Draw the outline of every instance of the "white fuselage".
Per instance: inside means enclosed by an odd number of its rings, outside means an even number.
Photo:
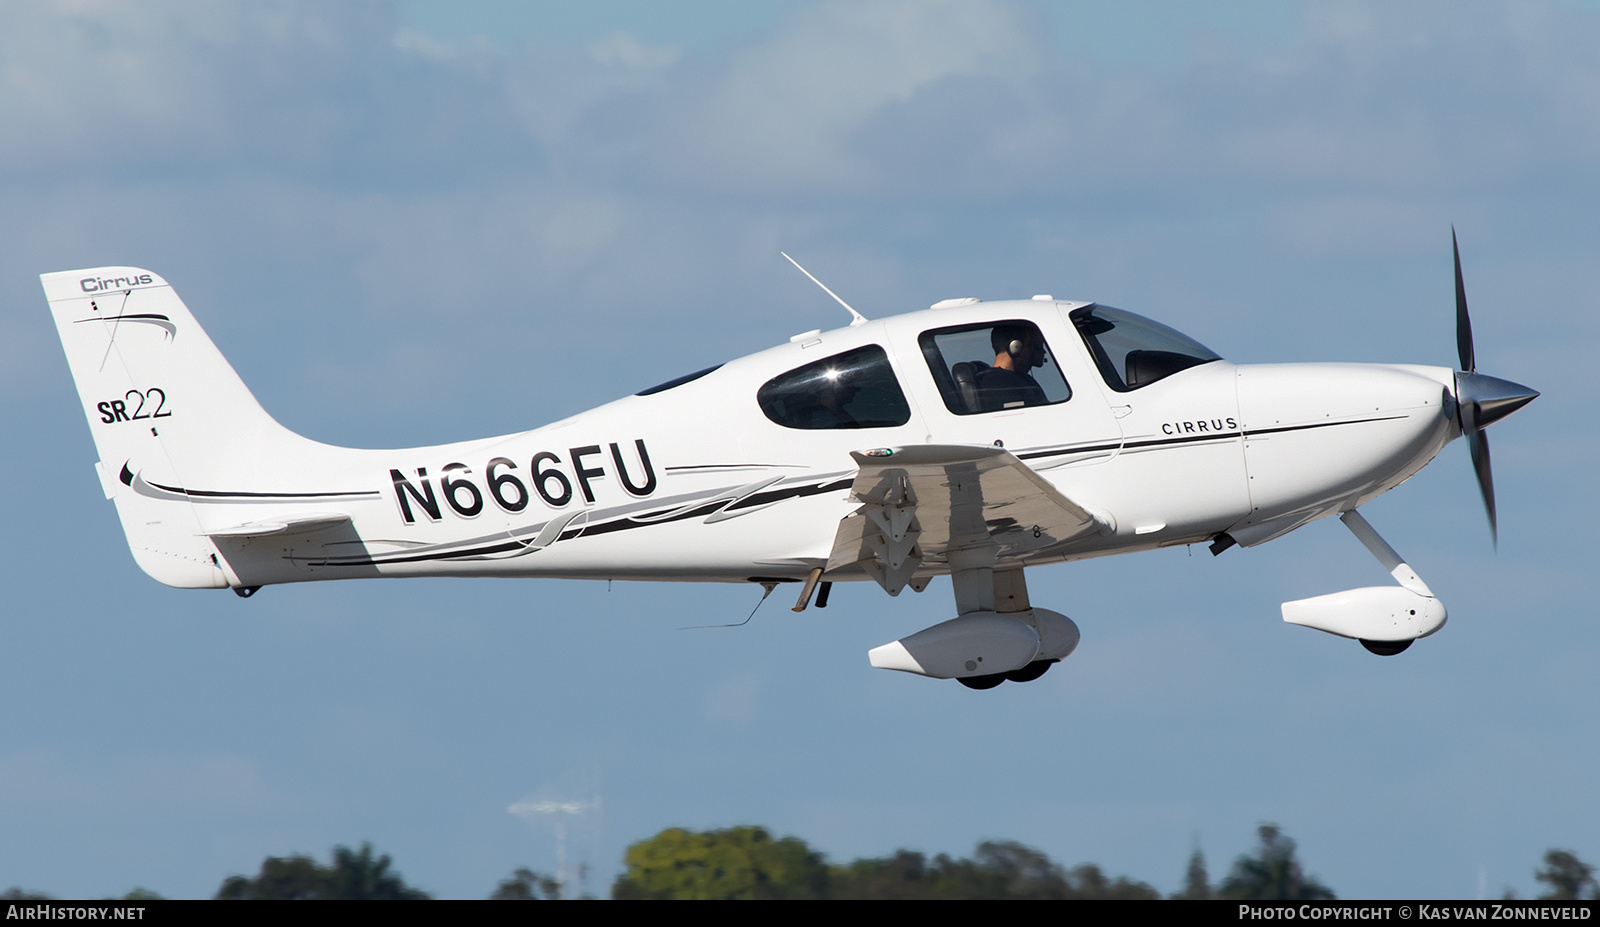
[[[1001,445],[1102,522],[1103,529],[1026,565],[1213,540],[1224,533],[1245,546],[1262,543],[1317,518],[1351,509],[1412,476],[1458,433],[1449,368],[1348,364],[1235,365],[1216,359],[1130,391],[1111,389],[1066,313],[1083,303],[1031,300],[983,303],[913,313],[811,336],[727,363],[707,375],[651,395],[631,396],[532,431],[497,438],[407,450],[357,450],[312,444],[291,460],[265,460],[243,443],[221,469],[252,495],[223,486],[184,485],[155,462],[123,482],[145,497],[183,488],[203,531],[215,538],[229,586],[368,576],[473,575],[727,581],[798,579],[826,563],[841,520],[851,514],[852,451],[926,444]],[[995,320],[1027,320],[1040,330],[1073,395],[1056,404],[958,416],[946,407],[917,338],[932,329]],[[807,430],[776,424],[757,403],[758,389],[785,372],[871,343],[884,349],[910,408],[909,421],[892,427]],[[212,533],[257,519],[266,508],[278,513],[337,511],[351,520],[339,530],[234,538]],[[827,574],[827,580],[866,579],[858,568]]]

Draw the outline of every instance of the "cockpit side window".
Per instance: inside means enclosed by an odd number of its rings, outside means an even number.
[[[657,385],[637,392],[635,396],[648,396],[667,391],[701,378],[719,369],[723,364],[719,364],[680,376]]]
[[[909,406],[882,347],[867,345],[792,370],[770,380],[758,390],[757,399],[762,411],[770,420],[784,427],[799,429],[846,429],[892,427],[906,424],[911,416]]]
[[[919,344],[946,406],[953,414],[968,415],[1066,402],[1072,393],[1037,327],[1031,322],[1014,320],[932,330],[919,335]]]
[[[1188,368],[1221,359],[1215,352],[1176,330],[1133,313],[1097,304],[1073,310],[1070,317],[1086,344],[1108,386],[1119,392],[1128,392],[1151,384]]]

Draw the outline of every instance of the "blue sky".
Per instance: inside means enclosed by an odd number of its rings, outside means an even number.
[[[760,823],[845,860],[901,847],[966,854],[980,838],[1012,838],[1174,890],[1196,844],[1218,876],[1268,820],[1298,840],[1307,867],[1344,896],[1469,897],[1508,886],[1529,895],[1540,853],[1555,845],[1600,860],[1595,607],[1597,416],[1582,400],[1600,335],[1600,7],[1571,3],[1155,3],[853,2],[333,4],[7,3],[0,8],[0,394],[5,505],[0,736],[0,885],[95,897],[143,885],[172,896],[203,896],[266,857],[370,840],[415,884],[448,897],[483,897],[515,867],[555,868],[553,827],[506,813],[521,798],[602,799],[572,830],[569,849],[604,890],[626,845],[663,827]],[[1540,388],[1540,401],[1493,430],[1501,546],[1493,551],[1463,446],[1363,511],[1451,607],[1450,626],[1394,660],[1279,621],[1278,602],[1383,579],[1342,527],[1325,521],[1253,551],[1170,551],[1032,571],[1033,600],[1072,615],[1085,633],[1079,652],[1039,682],[980,693],[867,667],[866,649],[948,617],[948,584],[892,600],[864,585],[839,588],[829,609],[795,615],[773,600],[743,630],[677,630],[745,616],[759,592],[725,586],[427,580],[269,588],[254,598],[166,589],[137,571],[93,474],[94,452],[36,280],[40,272],[127,262],[165,275],[273,415],[311,438],[366,447],[429,444],[528,428],[846,317],[777,255],[784,248],[870,317],[913,310],[950,296],[1092,298],[1161,318],[1236,361],[1454,362],[1449,225],[1460,231],[1481,370]]]

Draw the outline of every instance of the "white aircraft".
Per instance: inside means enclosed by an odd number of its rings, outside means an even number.
[[[1066,615],[1031,605],[1023,575],[1026,567],[1177,545],[1257,546],[1324,516],[1337,515],[1398,582],[1284,603],[1283,620],[1356,640],[1377,654],[1395,654],[1444,625],[1447,610],[1357,508],[1415,474],[1455,437],[1466,436],[1493,532],[1495,511],[1486,428],[1539,395],[1520,385],[1477,373],[1457,250],[1456,280],[1459,371],[1427,366],[1329,364],[1233,365],[1189,337],[1128,311],[1041,295],[1018,301],[945,300],[926,310],[870,322],[853,309],[849,327],[798,334],[786,344],[683,376],[576,416],[519,434],[433,447],[372,451],[323,445],[288,431],[264,411],[165,280],[146,270],[115,266],[41,276],[100,457],[96,467],[140,568],[164,584],[189,588],[230,588],[247,597],[266,584],[389,576],[523,576],[670,581],[801,583],[796,609],[825,606],[834,581],[874,581],[890,596],[950,574],[957,617],[870,651],[871,665],[986,687],[1037,678],[1076,648],[1080,631]]]

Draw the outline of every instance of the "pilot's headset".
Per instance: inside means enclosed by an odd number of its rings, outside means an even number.
[[[1036,355],[1042,353],[1043,345],[1034,333],[1030,332],[1019,338],[1013,338],[1006,346],[1007,352],[1014,360],[1030,367],[1039,366],[1034,359]],[[1027,351],[1029,339],[1034,342],[1032,351]]]
[[[1024,353],[1030,340],[1034,341],[1034,351],[1037,351],[1040,346],[1033,332],[1024,332],[1021,337],[1014,338],[1007,344],[1007,353],[1014,358],[1024,360],[1031,360],[1031,356],[1034,352],[1030,351],[1026,357]]]
[[[1025,330],[1020,330],[1020,337],[1015,337],[1005,344],[1004,351],[1015,360],[1024,361],[1031,361],[1031,352],[1025,354],[1032,333]],[[1011,326],[1015,332],[1020,327]]]

